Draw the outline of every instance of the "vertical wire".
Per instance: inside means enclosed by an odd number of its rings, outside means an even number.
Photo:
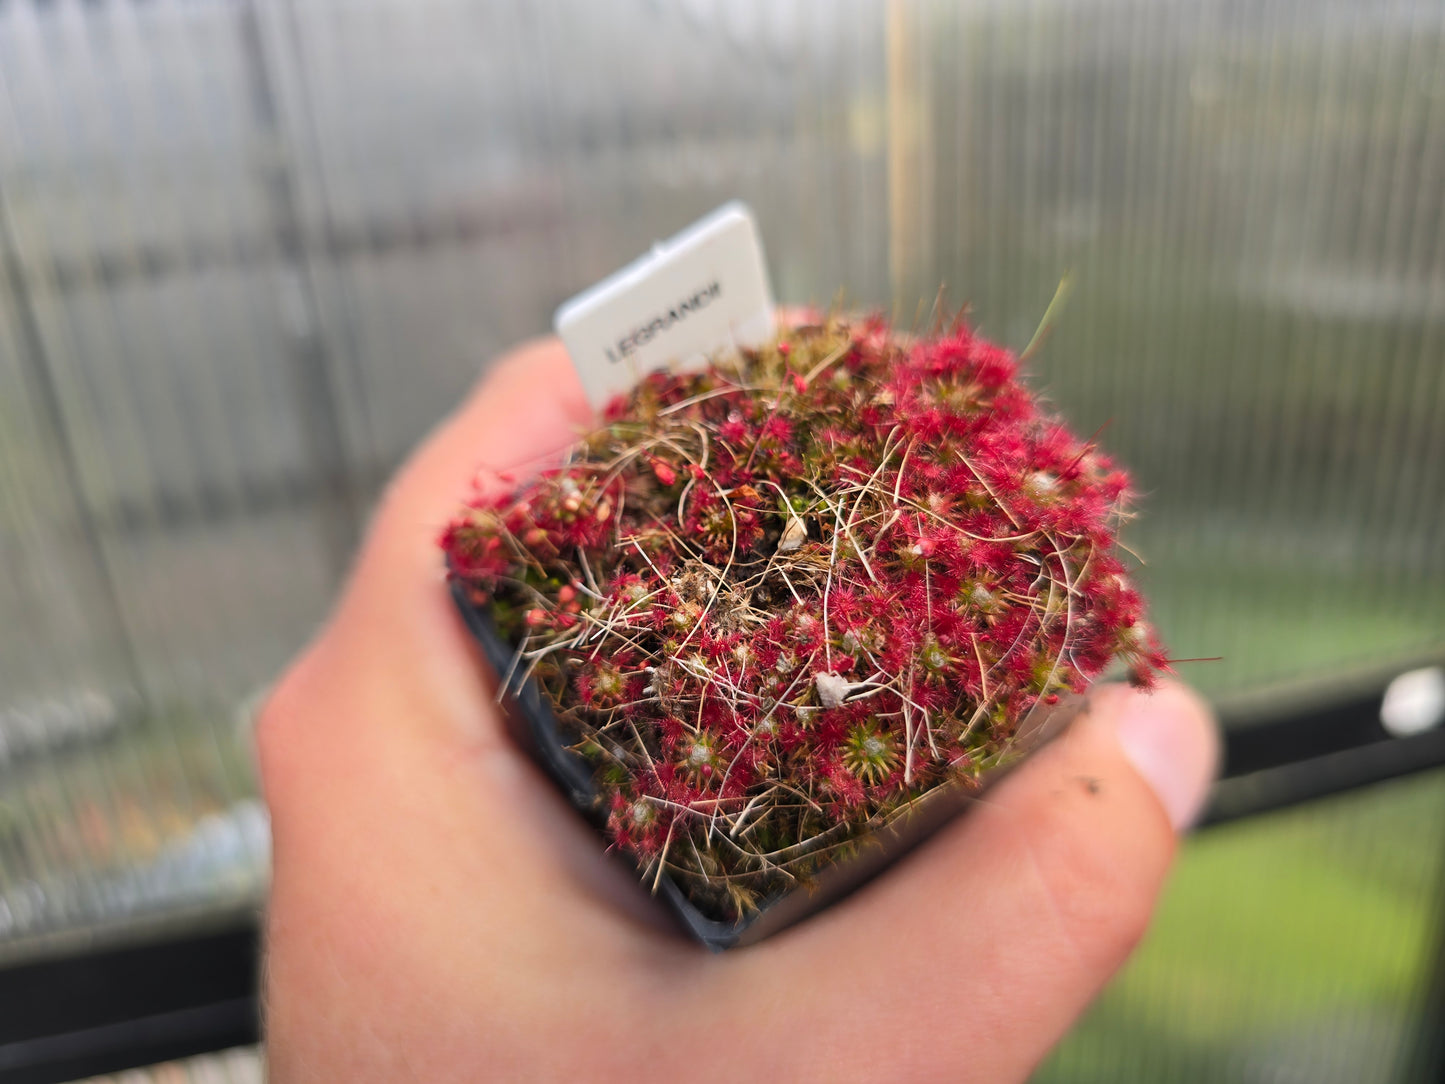
[[[290,335],[290,370],[310,468],[321,497],[320,507],[324,546],[337,582],[349,564],[362,513],[347,467],[346,441],[333,384],[335,362],[321,326],[315,274],[305,247],[305,225],[298,201],[297,182],[289,162],[272,65],[263,36],[255,0],[240,0],[236,18],[253,121],[265,140],[277,148],[263,181],[270,218],[271,241],[280,253],[287,273],[283,288],[295,302],[297,326]]]

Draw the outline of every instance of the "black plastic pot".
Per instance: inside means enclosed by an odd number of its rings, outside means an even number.
[[[701,912],[668,875],[659,878],[657,891],[686,933],[715,952],[755,943],[815,913],[865,883],[967,809],[1012,768],[1012,764],[986,774],[981,789],[941,786],[916,803],[909,815],[874,832],[854,856],[821,872],[810,887],[794,889],[764,902],[753,914],[732,923],[712,919]],[[513,732],[569,801],[601,833],[607,819],[599,808],[592,770],[584,758],[572,750],[548,702],[534,680],[506,688],[518,727]],[[499,679],[512,671],[515,648],[500,635],[489,611],[472,603],[463,584],[452,580],[452,596],[466,624]],[[1038,712],[1028,733],[1019,735],[1015,742],[1030,753],[1064,730],[1079,708],[1075,699],[1046,713]]]

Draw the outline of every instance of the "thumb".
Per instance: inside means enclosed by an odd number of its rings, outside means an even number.
[[[1081,719],[982,798],[979,804],[886,876],[822,915],[739,960],[740,972],[762,967],[774,980],[739,974],[758,1027],[783,1063],[790,1045],[786,1030],[766,1022],[789,1020],[786,1000],[799,984],[819,992],[808,1015],[829,1037],[811,1049],[830,1052],[826,1063],[813,1058],[798,1077],[1022,1081],[1126,958],[1145,931],[1175,848],[1176,833],[1198,814],[1218,761],[1218,738],[1208,707],[1184,686],[1168,682],[1152,694],[1112,685],[1095,691]],[[780,972],[798,982],[776,981]]]

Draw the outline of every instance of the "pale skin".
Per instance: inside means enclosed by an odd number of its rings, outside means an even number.
[[[506,735],[491,676],[451,607],[435,537],[485,466],[532,466],[587,426],[591,416],[561,344],[547,338],[520,347],[498,363],[469,400],[419,449],[385,493],[342,599],[323,629],[280,682],[258,722],[259,761],[274,829],[274,887],[266,921],[265,1018],[272,1081],[671,1080],[878,1080],[1023,1081],[1143,937],[1176,847],[1176,830],[1197,812],[1218,754],[1208,710],[1184,687],[1170,683],[1150,698],[1114,686],[1095,692],[1087,715],[912,856],[848,899],[759,945],[715,956],[678,937],[647,896]]]

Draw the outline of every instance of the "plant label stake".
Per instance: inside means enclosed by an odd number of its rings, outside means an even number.
[[[564,342],[593,406],[601,410],[616,394],[628,392],[647,373],[664,367],[676,372],[701,369],[710,361],[765,342],[773,335],[773,304],[756,221],[747,205],[734,200],[668,240],[656,244],[650,252],[562,305],[555,315],[555,329]]]

